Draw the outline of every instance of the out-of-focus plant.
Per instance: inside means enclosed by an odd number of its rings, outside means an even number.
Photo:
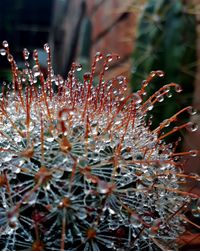
[[[136,44],[133,54],[133,63],[132,86],[133,90],[137,89],[138,85],[151,70],[160,69],[167,73],[166,74],[162,81],[155,81],[147,91],[150,95],[160,86],[165,82],[173,82],[180,83],[184,91],[182,97],[168,101],[161,108],[156,111],[154,123],[158,123],[155,118],[158,117],[164,119],[185,105],[189,104],[192,100],[193,84],[195,76],[197,59],[196,56],[196,18],[191,11],[191,3],[188,5],[179,0],[175,1],[171,0],[148,0],[144,6],[143,12],[140,18],[137,31]]]
[[[187,155],[195,156],[199,153],[196,149],[188,152],[176,152],[177,142],[170,144],[165,143],[165,138],[181,129],[187,129],[194,132],[197,128],[195,124],[188,122],[163,133],[163,129],[174,123],[183,112],[195,113],[191,107],[187,107],[160,123],[157,128],[150,129],[146,116],[156,103],[164,99],[172,89],[180,93],[180,86],[174,83],[163,86],[145,101],[145,91],[155,76],[164,77],[163,71],[153,71],[145,81],[137,93],[127,94],[127,80],[121,76],[109,81],[104,81],[104,74],[110,65],[108,64],[118,56],[110,54],[104,57],[103,69],[100,74],[98,85],[94,87],[93,82],[96,65],[103,57],[100,52],[95,55],[91,70],[83,75],[83,83],[76,79],[76,72],[81,70],[80,64],[73,64],[66,80],[54,75],[51,62],[51,52],[48,44],[43,45],[47,55],[48,74],[46,78],[40,68],[37,49],[33,53],[34,65],[29,64],[29,51],[24,48],[23,55],[25,62],[25,69],[19,69],[10,51],[7,41],[4,41],[1,51],[7,57],[12,69],[12,83],[4,84],[0,99],[0,250],[5,251],[29,250],[36,251],[59,251],[142,250],[177,250],[177,240],[184,231],[184,223],[190,220],[183,214],[193,199],[197,199],[198,195],[184,191],[180,185],[191,179],[200,180],[199,176],[195,174],[187,175],[182,171],[183,163],[179,162],[176,158]]]

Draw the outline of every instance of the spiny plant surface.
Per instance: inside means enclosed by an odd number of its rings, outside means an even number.
[[[172,0],[147,0],[142,11],[140,10],[141,15],[138,22],[137,33],[132,59],[133,59],[132,90],[138,90],[138,85],[149,73],[150,69],[161,69],[165,71],[166,75],[162,80],[156,81],[156,79],[152,82],[150,88],[146,89],[148,94],[152,94],[157,90],[158,86],[161,87],[164,82],[172,82],[180,83],[184,90],[182,95],[174,97],[173,99],[162,105],[162,109],[155,111],[158,116],[154,118],[153,123],[156,127],[159,122],[177,111],[177,107],[180,109],[191,103],[194,90],[194,84],[197,68],[197,53],[196,49],[197,37],[196,27],[197,25],[196,16],[189,11],[193,4],[185,1],[179,0],[176,1]]]
[[[11,65],[13,81],[9,84],[4,84],[0,99],[0,236],[0,248],[5,251],[24,250],[40,251],[61,250],[81,250],[88,251],[111,250],[163,250],[167,248],[177,250],[176,240],[184,230],[183,222],[188,220],[183,214],[191,200],[199,197],[189,192],[184,191],[180,185],[187,179],[200,179],[197,175],[185,175],[182,168],[182,163],[177,160],[177,156],[188,155],[196,155],[198,151],[175,153],[178,142],[167,144],[164,140],[167,136],[181,129],[187,128],[193,131],[197,129],[195,125],[189,122],[174,128],[163,134],[163,129],[174,123],[179,115],[185,112],[194,113],[191,107],[187,107],[164,121],[155,129],[150,129],[150,121],[145,117],[157,101],[161,102],[170,92],[171,87],[179,93],[181,89],[179,85],[172,83],[164,86],[144,102],[145,88],[155,76],[162,77],[164,72],[158,71],[152,72],[142,85],[141,89],[136,93],[127,94],[127,83],[125,78],[121,76],[109,81],[104,81],[104,74],[110,62],[118,56],[109,54],[105,57],[97,86],[93,86],[93,81],[97,62],[103,59],[101,53],[97,53],[92,64],[91,72],[85,72],[83,84],[76,79],[76,71],[81,71],[81,66],[73,64],[66,80],[54,75],[51,63],[51,55],[49,45],[45,43],[44,48],[47,54],[48,73],[46,77],[42,72],[39,64],[37,49],[33,53],[33,66],[28,62],[29,56],[28,50],[24,48],[23,55],[25,62],[25,69],[19,69],[10,52],[7,41],[4,41],[0,54],[7,57]]]

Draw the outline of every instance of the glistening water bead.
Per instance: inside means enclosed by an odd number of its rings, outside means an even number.
[[[195,150],[182,153],[174,153],[176,146],[164,142],[165,137],[179,130],[184,128],[194,131],[198,128],[189,122],[174,128],[167,132],[168,125],[174,125],[180,114],[185,112],[194,113],[191,107],[186,107],[176,114],[162,122],[157,128],[150,130],[146,116],[149,110],[153,109],[156,102],[162,102],[171,89],[180,92],[180,88],[175,82],[162,87],[146,101],[142,100],[146,93],[145,89],[154,77],[161,77],[165,74],[161,71],[151,72],[150,76],[143,82],[140,90],[136,93],[127,94],[127,83],[125,77],[119,76],[112,80],[106,81],[103,76],[109,66],[109,62],[119,58],[116,54],[109,54],[104,57],[99,52],[95,55],[91,70],[83,75],[83,83],[76,79],[77,71],[81,71],[81,65],[73,63],[66,80],[54,75],[51,63],[50,47],[46,43],[44,47],[47,54],[48,74],[46,79],[39,64],[37,49],[33,53],[33,62],[28,62],[30,55],[28,50],[24,48],[23,55],[25,62],[25,69],[19,69],[13,57],[10,52],[8,43],[4,40],[0,53],[3,57],[6,54],[12,70],[12,84],[3,85],[0,100],[0,187],[1,191],[0,214],[0,249],[5,251],[30,250],[34,251],[67,250],[71,251],[130,250],[157,250],[164,249],[177,250],[176,241],[184,230],[182,221],[187,219],[183,214],[191,199],[195,199],[197,195],[185,191],[178,185],[189,179],[200,180],[198,175],[187,175],[183,173],[182,164],[175,160],[178,156],[187,155],[196,156],[199,152]],[[97,87],[93,85],[93,80],[97,62],[104,60]],[[165,134],[161,133],[165,128]]]

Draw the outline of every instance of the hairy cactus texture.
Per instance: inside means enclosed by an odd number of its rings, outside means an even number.
[[[156,78],[151,84],[151,88],[147,88],[147,93],[151,95],[157,90],[158,86],[161,87],[164,82],[172,82],[181,83],[181,85],[184,89],[184,94],[168,101],[167,105],[163,105],[162,109],[155,111],[160,119],[161,120],[154,118],[153,123],[156,127],[159,122],[177,111],[177,107],[180,109],[192,102],[192,94],[194,90],[194,84],[196,73],[196,69],[197,53],[196,49],[197,39],[197,21],[195,16],[189,9],[189,4],[192,9],[192,5],[191,1],[173,0],[147,0],[138,23],[136,39],[132,59],[133,59],[132,90],[138,90],[138,85],[148,74],[151,69],[163,69],[166,73],[165,77],[161,80],[157,81]]]
[[[81,66],[74,63],[66,80],[54,75],[51,63],[51,55],[49,45],[45,43],[44,48],[47,53],[48,72],[47,77],[41,70],[36,49],[33,53],[33,62],[29,63],[29,50],[24,49],[23,54],[25,65],[25,69],[19,69],[10,52],[8,44],[5,40],[0,51],[1,55],[6,56],[11,65],[13,81],[3,85],[0,101],[0,249],[6,251],[49,251],[80,250],[89,251],[112,250],[124,251],[135,250],[177,250],[176,240],[184,231],[184,223],[187,219],[184,213],[191,200],[199,197],[189,191],[184,191],[181,184],[185,183],[188,178],[199,180],[199,175],[186,175],[183,171],[183,164],[176,158],[183,155],[196,155],[198,151],[193,150],[189,152],[175,153],[178,142],[173,144],[165,143],[165,137],[181,129],[197,130],[197,126],[189,122],[166,131],[169,124],[174,125],[180,114],[185,112],[194,113],[191,107],[187,107],[164,121],[156,128],[150,129],[150,122],[145,117],[157,101],[161,102],[170,92],[170,88],[180,93],[181,87],[173,82],[164,86],[150,97],[144,101],[145,89],[154,77],[163,77],[163,72],[159,71],[151,72],[148,78],[143,82],[140,90],[136,93],[128,93],[126,79],[121,76],[109,81],[104,80],[104,74],[112,60],[117,59],[116,55],[109,54],[105,56],[99,76],[99,82],[95,87],[93,81],[97,62],[103,58],[100,52],[95,55],[91,70],[83,75],[83,84],[76,79],[76,73],[81,70]]]

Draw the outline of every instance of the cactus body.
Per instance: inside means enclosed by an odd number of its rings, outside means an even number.
[[[100,77],[99,83],[96,87],[92,86],[96,63],[103,58],[100,52],[96,54],[92,67],[92,72],[84,74],[84,83],[80,83],[75,79],[76,71],[80,71],[80,65],[73,64],[66,80],[54,75],[50,61],[51,57],[49,45],[44,46],[47,53],[48,69],[48,77],[44,77],[39,65],[37,51],[33,53],[34,64],[31,68],[28,61],[29,54],[26,48],[23,53],[26,66],[24,70],[19,70],[8,48],[8,44],[4,41],[4,49],[11,64],[13,77],[12,83],[3,87],[0,103],[0,214],[0,246],[2,251],[29,250],[35,251],[54,250],[82,250],[86,251],[113,250],[158,250],[167,246],[176,249],[176,240],[183,231],[182,220],[183,213],[190,200],[196,195],[182,191],[178,182],[184,182],[186,176],[181,169],[181,164],[175,160],[175,146],[165,143],[164,139],[167,135],[160,134],[163,129],[175,121],[180,113],[192,110],[188,107],[161,123],[157,129],[151,130],[145,119],[147,113],[159,99],[164,98],[172,87],[179,93],[180,87],[176,84],[170,84],[163,87],[145,102],[143,100],[145,89],[155,75],[162,77],[163,73],[159,71],[151,73],[149,77],[143,84],[139,92],[127,95],[127,84],[125,79],[120,76],[113,80],[105,82],[103,78],[105,70],[115,56],[110,54],[106,57]],[[189,122],[174,129],[175,131],[185,127],[195,130],[195,126]],[[195,151],[184,154],[196,155]]]
[[[163,81],[157,81],[155,80],[147,91],[151,96],[155,91],[156,89],[163,85],[164,82],[168,83],[172,81],[180,83],[184,90],[184,94],[175,98],[177,100],[171,100],[162,105],[162,109],[157,109],[156,113],[159,119],[164,119],[170,116],[177,111],[177,108],[180,109],[192,102],[192,93],[194,89],[194,84],[197,61],[197,50],[196,45],[197,35],[196,28],[197,21],[195,15],[187,14],[187,4],[180,0],[175,1],[171,0],[163,0],[159,1],[155,0],[149,0],[146,5],[139,21],[137,32],[136,43],[133,55],[132,89],[135,90],[138,88],[138,84],[148,75],[150,71],[157,69],[163,70],[166,74]],[[155,118],[153,123],[157,125],[160,121]]]

